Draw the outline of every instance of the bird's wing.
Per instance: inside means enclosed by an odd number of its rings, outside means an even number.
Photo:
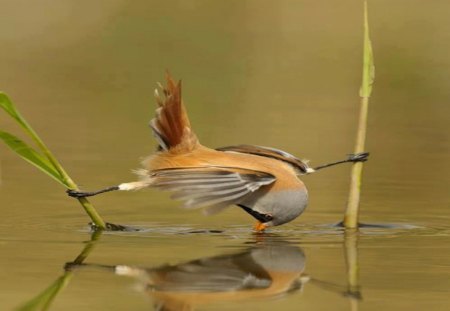
[[[215,150],[226,152],[233,152],[250,154],[272,158],[289,163],[298,169],[303,173],[307,173],[309,167],[305,162],[292,155],[284,151],[277,149],[269,147],[258,146],[250,145],[238,145],[234,146],[230,146],[218,148]]]
[[[189,208],[209,207],[205,212],[209,214],[217,213],[227,206],[240,203],[243,198],[259,189],[260,187],[271,184],[275,181],[275,177],[268,173],[247,169],[228,167],[213,166],[203,167],[173,168],[157,170],[150,172],[150,177],[152,181],[151,186],[157,188],[174,192],[172,198],[184,201],[184,207]]]
[[[202,259],[174,266],[164,266],[158,269],[154,269],[152,275],[163,275],[155,283],[155,289],[162,291],[180,291],[201,293],[222,292],[226,292],[256,289],[264,289],[269,287],[272,283],[271,279],[267,276],[255,273],[248,268],[243,268],[237,265],[230,260],[228,261],[212,258],[204,258]],[[254,269],[261,269],[259,266]]]

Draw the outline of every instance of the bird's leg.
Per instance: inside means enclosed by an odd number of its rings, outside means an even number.
[[[96,191],[89,191],[91,192],[86,191],[82,191],[70,189],[69,189],[65,192],[70,196],[76,198],[87,197],[92,196],[103,193],[112,191],[119,190],[119,186],[113,186],[107,188]]]
[[[103,193],[108,192],[119,190],[125,191],[134,190],[138,190],[148,186],[150,182],[146,181],[137,181],[139,182],[135,182],[123,183],[117,186],[114,186],[102,189],[101,190],[88,192],[89,191],[82,191],[69,189],[66,191],[68,195],[72,197],[77,198],[92,196]]]
[[[260,233],[264,232],[267,227],[268,226],[263,223],[259,221],[255,224],[254,229],[255,231],[259,233]]]
[[[339,161],[330,163],[313,168],[314,172],[315,171],[328,167],[344,163],[353,162],[364,162],[368,160],[369,153],[367,152],[362,152],[364,153],[349,154],[348,158],[344,160]]]

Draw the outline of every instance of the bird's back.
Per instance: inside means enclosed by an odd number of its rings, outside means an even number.
[[[198,143],[194,149],[188,152],[179,153],[159,152],[151,156],[144,160],[143,165],[148,171],[172,168],[203,167],[227,167],[238,172],[243,169],[263,172],[268,173],[274,176],[276,180],[271,186],[271,190],[289,190],[303,188],[304,186],[303,182],[299,179],[293,167],[289,164],[279,160],[271,158],[249,154],[218,151],[204,146]]]

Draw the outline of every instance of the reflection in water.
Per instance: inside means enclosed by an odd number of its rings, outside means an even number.
[[[64,273],[58,278],[49,286],[44,290],[36,296],[27,302],[17,309],[17,311],[29,311],[48,310],[54,300],[57,296],[70,282],[73,276],[71,269],[66,268]],[[98,241],[102,235],[102,231],[97,231],[92,233],[90,241],[87,243],[80,253],[67,267],[72,266],[82,265],[89,255],[93,250],[95,245]]]
[[[101,232],[97,232],[92,235],[91,240],[84,248],[74,261],[65,264],[65,273],[46,289],[17,310],[24,311],[47,310],[60,291],[68,285],[76,270],[88,267],[111,271],[118,275],[129,276],[139,280],[142,290],[153,298],[155,302],[155,311],[188,311],[200,306],[212,303],[279,297],[302,289],[304,283],[308,282],[329,291],[344,295],[349,298],[351,311],[358,311],[358,303],[361,298],[359,282],[359,271],[357,251],[358,232],[345,231],[344,236],[344,250],[346,262],[347,280],[348,286],[345,288],[337,284],[319,280],[304,274],[306,259],[303,249],[274,235],[256,235],[250,246],[235,253],[197,259],[179,264],[145,268],[122,265],[114,265],[88,264],[84,263],[100,238]]]
[[[344,251],[346,264],[348,289],[347,290],[346,295],[349,299],[351,307],[351,311],[357,311],[359,302],[362,298],[359,281],[359,275],[358,252],[358,242],[359,232],[356,230],[349,229],[344,231]]]
[[[155,310],[194,310],[197,306],[216,302],[231,301],[237,301],[246,299],[263,298],[278,296],[302,289],[303,283],[308,281],[308,277],[303,275],[305,267],[305,256],[301,248],[279,239],[270,237],[236,253],[197,259],[184,263],[148,268],[142,268],[120,265],[106,268],[112,268],[116,274],[130,276],[139,279],[144,290],[155,300]],[[102,265],[95,265],[100,268],[106,267]]]
[[[124,275],[138,275],[146,280],[148,292],[157,302],[157,310],[193,310],[194,306],[214,302],[278,296],[294,290],[301,289],[303,281],[301,277],[305,267],[305,257],[303,251],[298,247],[279,241],[276,243],[272,242],[260,244],[240,252],[233,254],[199,259],[176,265],[168,265],[156,268],[146,269],[140,269],[123,266],[116,266],[116,273]]]

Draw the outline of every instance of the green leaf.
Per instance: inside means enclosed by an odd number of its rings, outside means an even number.
[[[5,143],[7,145],[22,158],[36,167],[57,181],[61,184],[66,187],[68,186],[58,172],[53,166],[47,159],[25,143],[16,137],[4,131],[0,131],[0,137]]]
[[[364,2],[364,33],[363,56],[363,74],[362,83],[360,91],[360,97],[370,97],[372,90],[372,86],[374,82],[375,76],[375,69],[372,45],[369,34],[369,26],[367,8],[367,2]]]
[[[1,92],[0,93],[0,107],[4,109],[10,116],[17,120],[21,119],[20,118],[20,115],[11,101],[7,95]]]

